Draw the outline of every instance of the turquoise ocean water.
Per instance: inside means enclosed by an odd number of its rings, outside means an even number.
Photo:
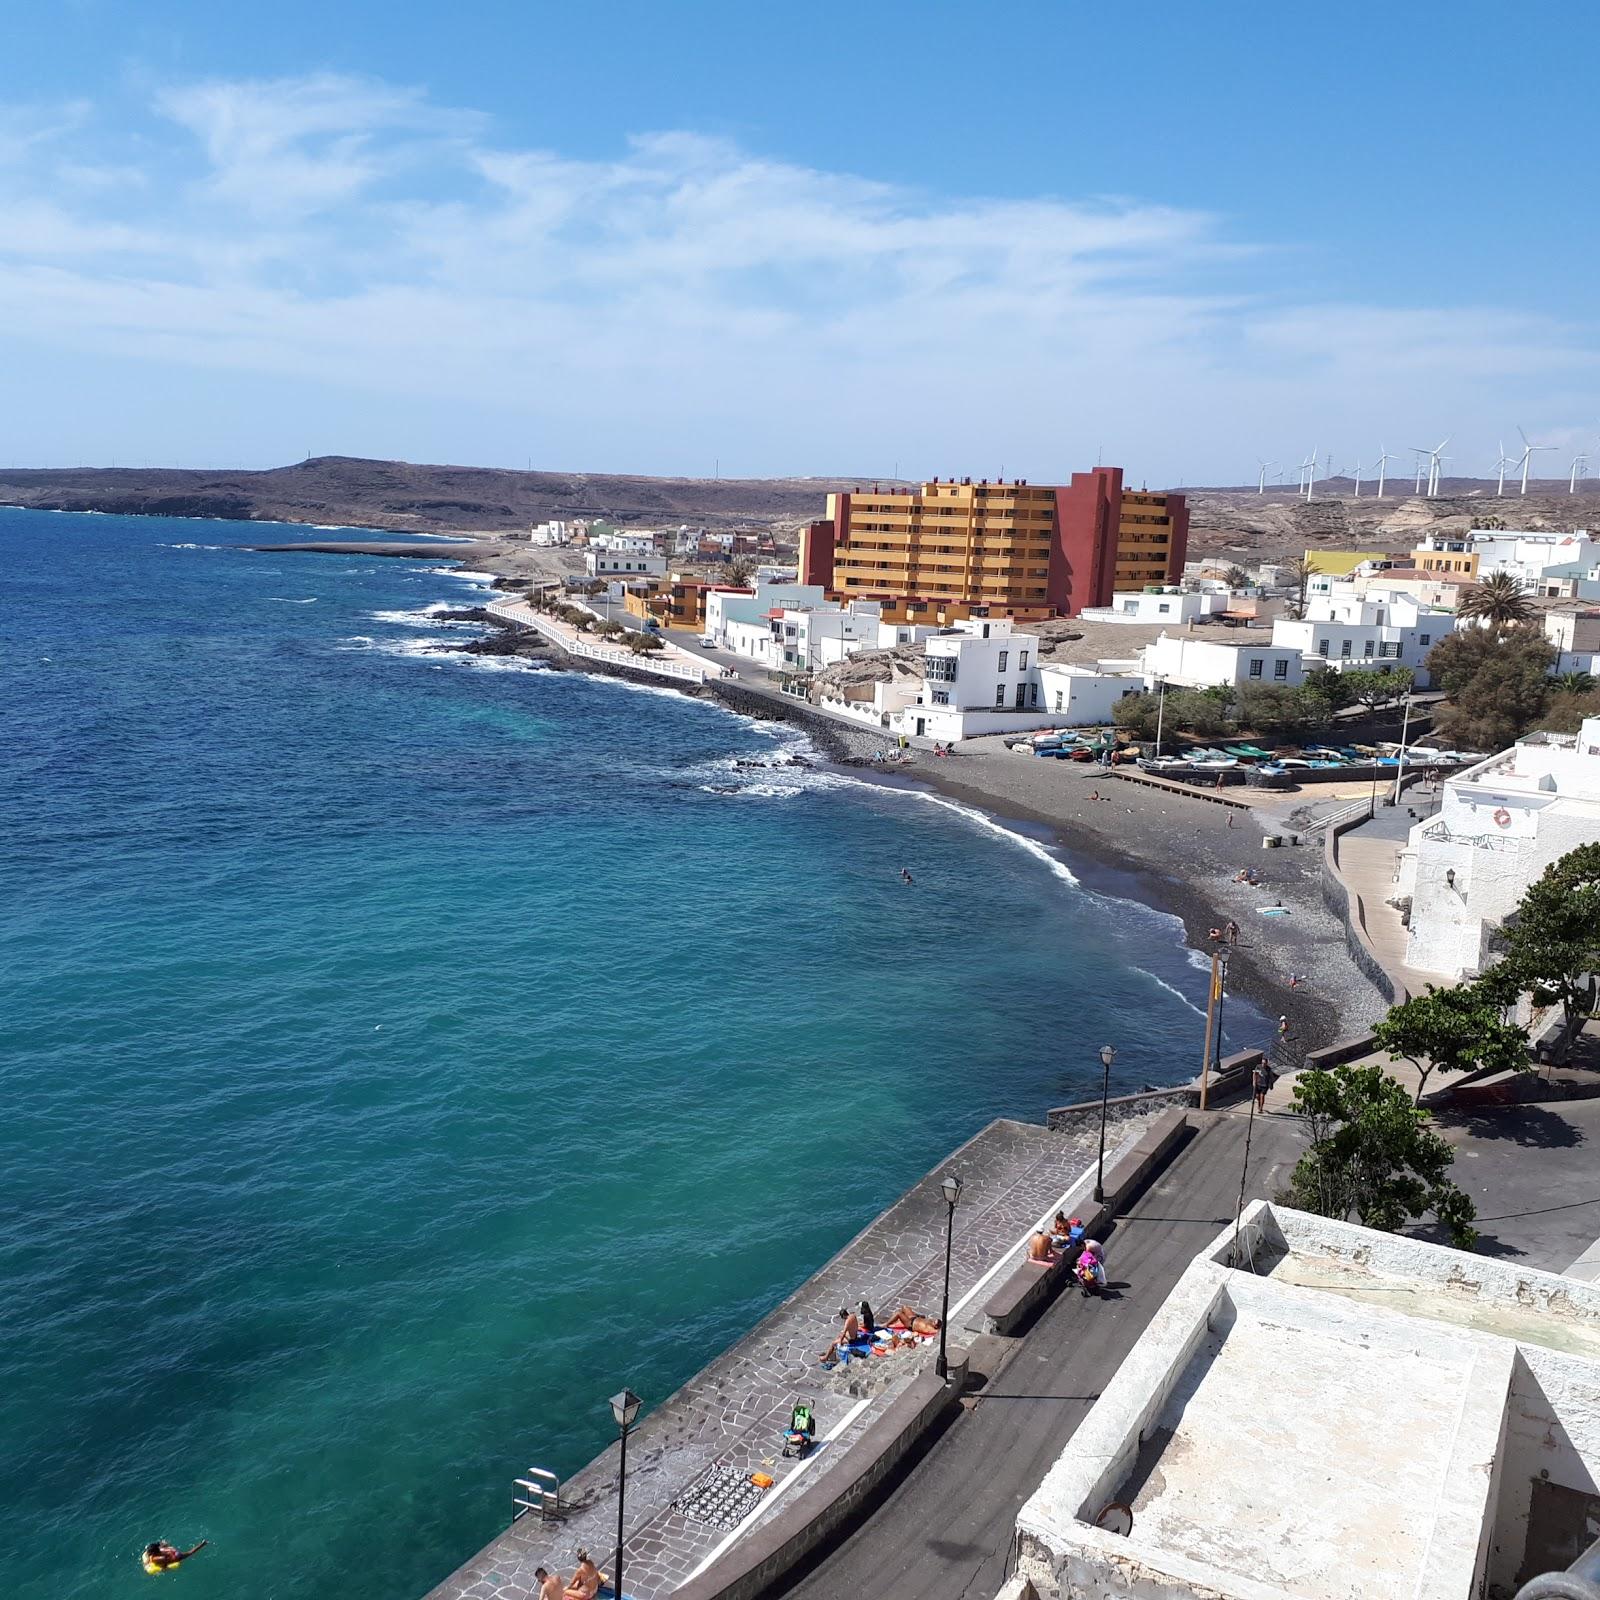
[[[482,598],[483,585],[428,563],[238,551],[240,539],[318,537],[310,530],[0,510],[0,841],[0,1507],[9,1594],[58,1600],[143,1593],[135,1552],[151,1537],[214,1543],[174,1584],[232,1600],[412,1600],[505,1524],[511,1478],[532,1464],[573,1471],[610,1436],[606,1396],[625,1383],[658,1401],[751,1323],[943,1154],[997,1114],[1027,1117],[1098,1087],[1097,1046],[1118,1045],[1113,1092],[1189,1075],[1199,1054],[1204,983],[1173,919],[1142,907],[1109,878],[1090,891],[1047,849],[944,803],[823,773],[733,766],[804,747],[797,734],[666,693],[511,663],[425,653],[449,633],[426,608]],[[1260,1042],[1266,1021],[1236,1001],[1230,1043]]]

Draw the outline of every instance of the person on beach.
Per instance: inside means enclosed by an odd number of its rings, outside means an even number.
[[[1032,1236],[1028,1248],[1028,1258],[1030,1262],[1047,1265],[1054,1263],[1058,1253],[1049,1234],[1041,1229]]]
[[[535,1577],[539,1584],[536,1600],[564,1600],[564,1589],[559,1577],[540,1565],[535,1572]]]
[[[155,1574],[174,1570],[184,1561],[196,1554],[208,1545],[209,1540],[203,1540],[187,1550],[181,1551],[167,1541],[159,1540],[147,1545],[142,1554],[142,1564],[146,1573]]]
[[[870,1337],[876,1332],[876,1324],[870,1303],[863,1299],[859,1304],[858,1314],[860,1329],[863,1336]]]
[[[578,1564],[571,1582],[563,1592],[564,1600],[594,1600],[601,1583],[601,1574],[586,1549],[580,1548],[577,1552]]]
[[[856,1314],[845,1307],[841,1307],[838,1313],[843,1325],[839,1336],[820,1357],[820,1364],[830,1368],[842,1361],[848,1364],[853,1345],[860,1341],[862,1333],[861,1324]]]
[[[1278,1033],[1280,1038],[1287,1038],[1290,1031],[1290,1027],[1288,1019],[1286,1015],[1280,1015],[1278,1022]]]
[[[897,1309],[891,1321],[914,1333],[928,1335],[938,1334],[940,1327],[940,1319],[928,1317],[916,1312],[908,1304],[902,1303]]]
[[[1252,1070],[1251,1083],[1257,1112],[1264,1114],[1266,1110],[1266,1096],[1272,1085],[1273,1076],[1269,1067],[1263,1058]]]
[[[1230,919],[1225,923],[1224,932],[1230,945],[1236,946],[1239,938],[1239,926],[1236,921]]]

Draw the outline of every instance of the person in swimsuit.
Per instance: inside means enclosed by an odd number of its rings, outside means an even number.
[[[560,1578],[541,1566],[536,1569],[535,1576],[538,1583],[537,1600],[564,1600],[564,1590]]]
[[[916,1312],[907,1304],[902,1303],[891,1320],[915,1333],[929,1335],[938,1334],[941,1320],[924,1316]]]
[[[207,1546],[209,1540],[203,1540],[186,1551],[181,1551],[167,1541],[155,1541],[146,1546],[142,1555],[142,1564],[147,1572],[156,1573],[174,1570],[183,1562]]]
[[[577,1550],[578,1564],[571,1582],[563,1592],[564,1600],[593,1600],[601,1584],[601,1574],[585,1549]]]

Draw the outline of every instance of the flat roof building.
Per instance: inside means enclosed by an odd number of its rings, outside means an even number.
[[[1064,485],[1036,486],[1022,481],[930,481],[916,490],[875,490],[829,494],[826,517],[801,532],[799,580],[838,591],[848,598],[960,604],[1023,620],[1080,612],[1086,606],[1109,605],[1114,591],[1178,580],[1187,550],[1188,512],[1183,495],[1124,491],[1120,468],[1095,468]]]

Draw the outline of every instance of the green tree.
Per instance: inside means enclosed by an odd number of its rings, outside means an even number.
[[[1229,567],[1224,575],[1224,581],[1231,590],[1235,591],[1242,590],[1250,584],[1249,574],[1237,564]]]
[[[1487,1068],[1499,1071],[1531,1071],[1526,1029],[1503,1020],[1502,1009],[1506,997],[1502,979],[1487,977],[1447,988],[1428,985],[1427,992],[1393,1007],[1373,1029],[1374,1043],[1395,1058],[1409,1061],[1420,1072],[1415,1102],[1419,1104],[1428,1078],[1434,1070],[1456,1073]]]
[[[1403,1088],[1376,1066],[1305,1070],[1298,1076],[1291,1109],[1307,1119],[1312,1145],[1293,1170],[1288,1188],[1289,1203],[1317,1214],[1345,1220],[1353,1215],[1365,1226],[1390,1232],[1431,1212],[1448,1231],[1454,1245],[1469,1250],[1476,1242],[1474,1202],[1447,1177],[1455,1155],[1448,1143],[1426,1126],[1426,1116],[1407,1101]]]
[[[1409,668],[1400,667],[1386,672],[1362,669],[1340,674],[1352,700],[1371,712],[1397,702],[1413,691],[1415,673]]]
[[[1593,675],[1584,670],[1574,670],[1559,674],[1552,681],[1552,688],[1559,693],[1585,694],[1597,688],[1597,681]]]
[[[724,568],[724,581],[735,586],[745,586],[751,581],[756,569],[755,564],[749,557],[739,556],[728,561]]]
[[[1545,709],[1538,720],[1539,727],[1550,732],[1577,733],[1583,721],[1600,715],[1600,686],[1586,691],[1557,690],[1550,695]]]
[[[1492,573],[1463,591],[1457,605],[1457,616],[1463,619],[1482,621],[1495,630],[1532,621],[1534,609],[1520,581],[1509,572]]]
[[[1209,692],[1186,689],[1167,693],[1166,719],[1167,727],[1187,729],[1200,737],[1217,737],[1232,731],[1233,723],[1229,714],[1227,698]]]
[[[1350,691],[1346,681],[1347,674],[1324,669],[1311,672],[1301,690],[1317,708],[1319,724],[1331,721],[1334,713],[1351,703]]]
[[[1583,1023],[1596,1015],[1600,988],[1600,844],[1594,842],[1577,848],[1553,863],[1531,884],[1499,935],[1506,956],[1492,972],[1513,978],[1516,991],[1527,990],[1538,1006],[1562,1005],[1564,1028],[1556,1057],[1563,1060]]]
[[[1274,739],[1289,740],[1297,737],[1324,720],[1322,703],[1298,689],[1286,685],[1263,684],[1243,686],[1238,690],[1233,714],[1240,727]]]
[[[636,654],[644,654],[662,650],[665,646],[658,634],[646,632],[629,631],[625,642],[629,650]]]
[[[1125,696],[1116,702],[1112,709],[1113,720],[1116,725],[1127,730],[1140,740],[1154,740],[1158,728],[1159,710],[1157,695],[1148,693],[1140,693]]]
[[[1294,594],[1287,607],[1289,618],[1296,620],[1305,616],[1307,591],[1310,579],[1321,571],[1311,556],[1302,556],[1287,563],[1283,569]]]
[[[1469,628],[1450,634],[1430,651],[1426,665],[1449,700],[1435,712],[1434,732],[1463,748],[1494,750],[1505,748],[1526,730],[1538,725],[1550,698],[1548,671],[1556,653],[1537,626],[1516,626],[1500,630]]]

